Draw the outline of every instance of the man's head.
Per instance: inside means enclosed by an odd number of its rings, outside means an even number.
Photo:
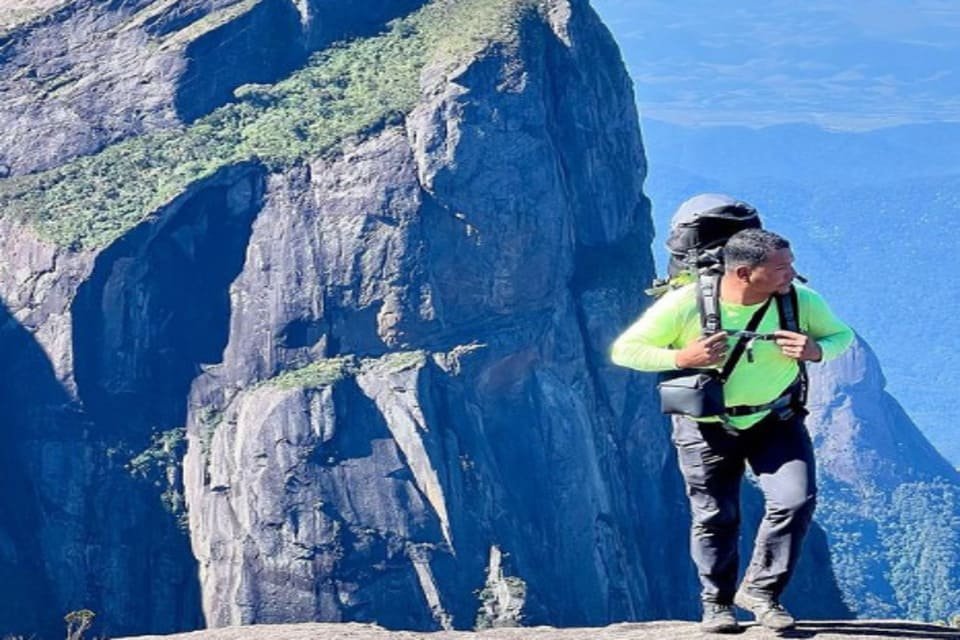
[[[727,242],[723,250],[725,269],[728,276],[759,293],[769,294],[787,292],[796,274],[793,268],[793,255],[788,241],[775,233],[761,229],[745,229],[733,235]]]

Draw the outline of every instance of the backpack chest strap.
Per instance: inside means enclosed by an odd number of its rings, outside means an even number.
[[[697,299],[703,336],[712,335],[722,330],[720,304],[720,274],[707,273],[700,275],[697,281]],[[747,330],[752,331],[756,329],[771,300],[775,299],[778,311],[780,329],[800,333],[798,293],[795,287],[791,286],[788,293],[771,296],[764,305],[754,316],[748,324]],[[799,370],[797,382],[791,386],[789,396],[799,402],[801,406],[805,404],[808,396],[809,380],[805,364],[802,360],[797,362]],[[721,374],[721,381],[726,381],[742,355],[746,347],[745,341],[741,338],[735,345]],[[772,407],[762,406],[758,409],[754,407],[744,407],[743,410],[751,409],[747,414]],[[768,404],[784,401],[782,396]]]

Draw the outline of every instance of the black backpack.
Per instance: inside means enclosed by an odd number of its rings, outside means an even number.
[[[658,296],[673,288],[678,288],[692,282],[697,282],[697,298],[703,336],[710,335],[722,331],[719,296],[720,280],[724,271],[722,250],[728,239],[740,230],[762,227],[759,214],[753,206],[724,194],[707,193],[692,197],[681,204],[671,219],[670,232],[666,245],[670,255],[667,278],[655,280],[648,294]],[[789,294],[778,294],[775,298],[782,329],[800,332],[796,289],[791,287]],[[800,361],[800,403],[805,402],[808,383],[805,364]],[[730,355],[735,361],[743,351],[746,341],[740,340]]]
[[[723,194],[701,194],[682,203],[672,217],[666,246],[670,254],[667,278],[654,281],[654,287],[647,292],[652,295],[659,295],[672,288],[677,288],[695,280],[700,274],[723,272],[722,248],[730,237],[740,230],[761,227],[761,221],[757,210],[748,204]]]

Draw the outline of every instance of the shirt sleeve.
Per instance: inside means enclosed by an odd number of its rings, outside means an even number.
[[[670,292],[658,300],[615,340],[611,347],[610,354],[612,362],[618,365],[642,371],[664,371],[677,369],[675,360],[677,349],[671,348],[680,338],[685,297],[685,291],[683,289]]]
[[[805,317],[808,335],[816,340],[822,351],[822,361],[831,360],[842,354],[852,343],[854,339],[854,331],[836,316],[822,297],[818,293],[806,288],[804,298],[807,306]]]

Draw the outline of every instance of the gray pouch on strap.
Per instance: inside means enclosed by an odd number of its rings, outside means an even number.
[[[698,418],[723,415],[725,411],[723,384],[718,371],[697,371],[686,375],[681,375],[663,380],[658,385],[661,403],[661,411],[666,414],[680,414]]]

